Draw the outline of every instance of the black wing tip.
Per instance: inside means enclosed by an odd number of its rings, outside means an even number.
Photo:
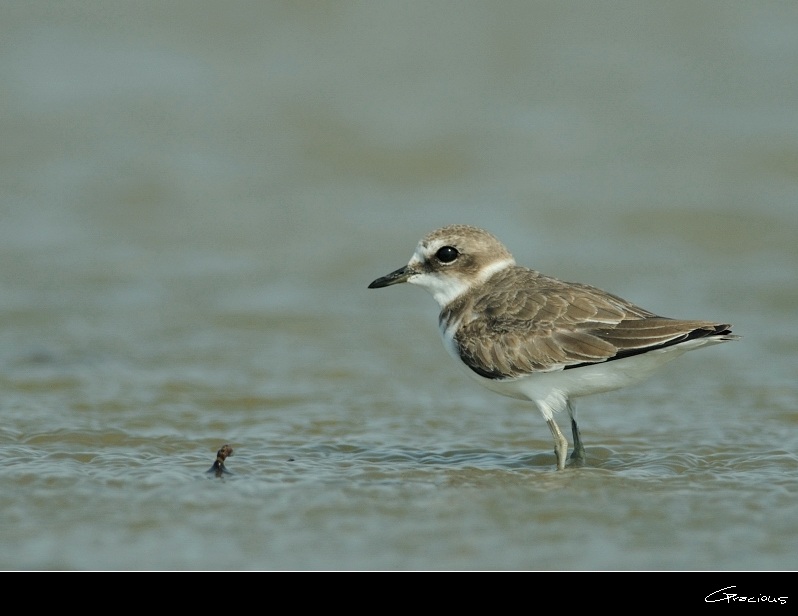
[[[738,340],[742,338],[742,336],[732,333],[732,324],[716,324],[712,330],[706,330],[702,329],[694,330],[686,339],[691,339],[695,338],[708,337],[717,338],[721,340]]]

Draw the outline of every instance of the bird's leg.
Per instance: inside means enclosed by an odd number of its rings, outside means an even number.
[[[553,418],[547,420],[548,425],[552,434],[554,441],[554,449],[557,462],[557,469],[562,471],[565,467],[565,462],[567,454],[568,443]]]
[[[572,418],[571,422],[572,426],[572,431],[574,442],[574,448],[570,458],[573,462],[581,465],[585,463],[585,450],[582,444],[579,429],[577,425],[576,420]]]
[[[575,463],[580,465],[585,463],[585,452],[580,433],[576,420],[576,412],[574,407],[569,400],[567,407],[571,421],[574,448],[570,458]]]

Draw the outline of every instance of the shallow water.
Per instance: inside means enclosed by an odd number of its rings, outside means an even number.
[[[291,569],[792,570],[798,565],[798,284],[798,121],[797,115],[798,10],[786,3],[680,2],[651,7],[496,3],[375,5],[347,2],[326,5],[78,2],[58,13],[27,3],[10,3],[1,22],[0,157],[0,444],[5,470],[0,479],[0,567],[5,570]],[[588,466],[557,472],[546,422],[527,404],[484,391],[454,367],[438,339],[435,302],[417,287],[367,290],[368,282],[406,263],[422,234],[453,221],[485,226],[504,241],[520,263],[558,277],[599,285],[667,316],[731,321],[743,340],[687,354],[639,386],[578,401]],[[235,447],[223,479],[206,473],[225,442]]]

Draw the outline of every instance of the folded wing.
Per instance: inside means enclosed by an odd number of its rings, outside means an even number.
[[[548,372],[608,361],[651,351],[697,338],[730,336],[730,325],[696,320],[680,320],[661,317],[616,296],[586,285],[570,284],[521,268],[513,268],[500,276],[514,276],[514,285],[495,284],[492,292],[476,300],[465,296],[459,308],[464,310],[464,322],[455,337],[455,343],[465,364],[480,375],[493,379],[510,378],[533,372]],[[485,318],[470,320],[468,316],[478,314]]]

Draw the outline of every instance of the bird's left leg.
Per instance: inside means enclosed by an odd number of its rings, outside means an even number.
[[[571,401],[568,401],[567,408],[571,421],[572,432],[574,444],[574,448],[571,457],[570,457],[573,462],[580,465],[585,463],[585,450],[581,440],[580,432],[576,420],[576,410]]]

